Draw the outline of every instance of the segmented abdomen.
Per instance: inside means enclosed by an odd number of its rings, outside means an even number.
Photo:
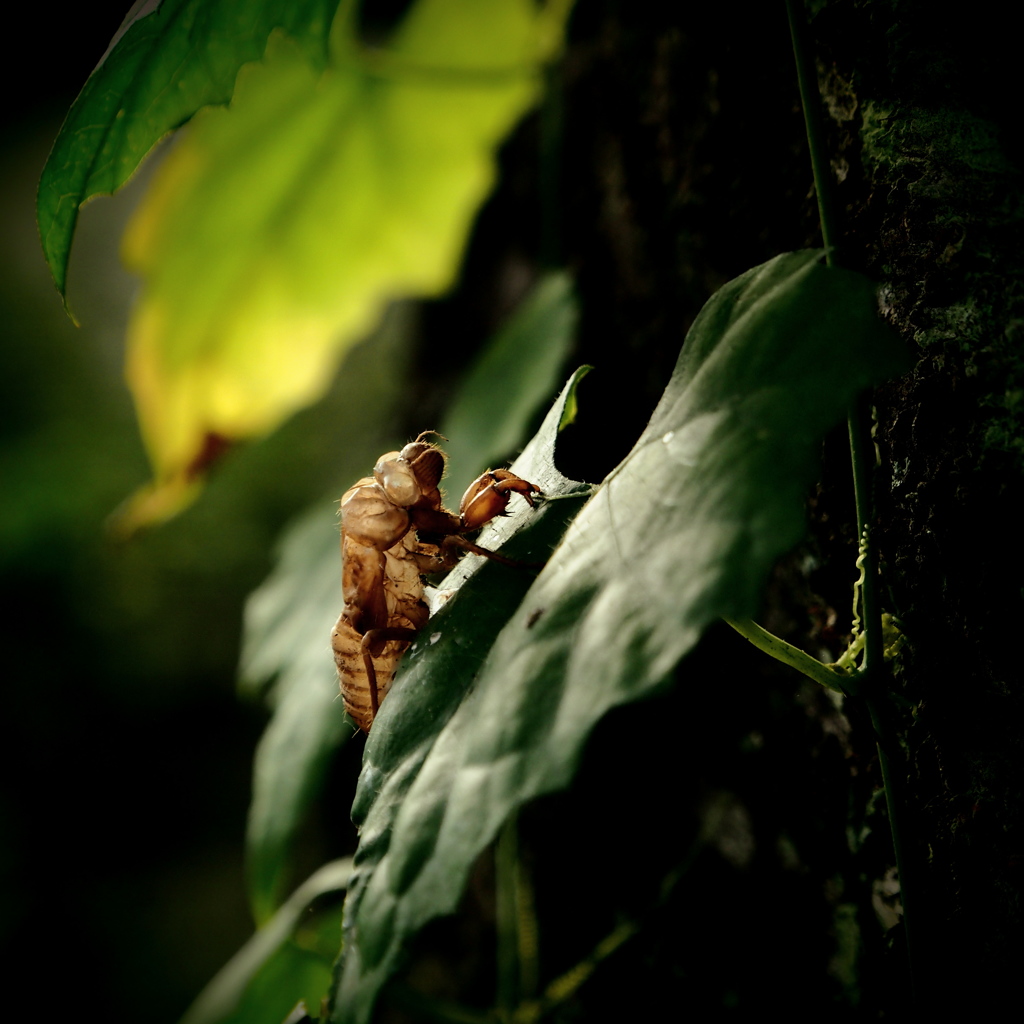
[[[385,553],[383,586],[387,608],[387,627],[416,631],[426,623],[429,613],[422,599],[423,585],[416,556],[429,559],[436,557],[436,548],[418,543],[414,533],[410,532]],[[362,646],[363,635],[355,629],[343,611],[332,632],[332,645],[339,678],[340,691],[346,711],[363,732],[368,732],[373,719],[369,680],[366,673]],[[388,693],[401,657],[411,644],[411,640],[388,640],[378,656],[372,658],[376,676],[378,707]]]
[[[362,637],[341,615],[332,631],[331,640],[345,710],[363,732],[368,732],[373,719],[369,683],[366,673],[361,645]],[[409,641],[388,641],[380,655],[373,659],[377,682],[378,706],[388,692],[401,656],[410,645]]]

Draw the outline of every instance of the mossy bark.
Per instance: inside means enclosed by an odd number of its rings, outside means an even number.
[[[899,693],[911,706],[902,721],[918,859],[924,866],[918,932],[927,937],[919,986],[922,999],[978,1007],[1009,993],[1022,959],[1021,882],[1024,689],[1016,646],[1022,612],[1020,516],[1024,462],[1024,353],[1020,344],[1024,310],[1024,195],[1018,113],[1010,99],[1006,43],[1014,30],[999,9],[983,3],[953,26],[926,3],[862,4],[831,1],[815,19],[823,94],[832,116],[832,147],[844,175],[845,250],[883,283],[884,313],[909,344],[916,360],[914,371],[878,395],[878,442],[884,456],[877,480],[879,534],[892,610],[900,616],[910,643],[895,672]]]
[[[1016,642],[1022,614],[1022,474],[1024,470],[1024,197],[1018,112],[1012,102],[1009,17],[986,3],[948,24],[930,3],[827,0],[807,6],[838,208],[840,257],[881,282],[883,313],[912,350],[914,370],[875,395],[880,463],[875,484],[885,607],[900,619],[908,639],[894,669],[896,702],[917,881],[917,1001],[980,1008],[1008,992],[1020,965],[1024,688]],[[777,252],[817,243],[816,214],[783,3],[652,10],[610,2],[579,8],[567,75],[567,240],[583,293],[585,355],[599,367],[588,387],[601,393],[589,408],[616,411],[616,428],[631,439],[701,301],[721,282]],[[802,690],[801,713],[818,723],[799,767],[761,760],[815,799],[840,806],[851,842],[841,851],[819,836],[794,852],[789,869],[777,855],[773,885],[797,869],[817,877],[830,961],[822,968],[836,983],[835,998],[870,1015],[906,1006],[907,967],[890,907],[898,908],[869,720],[856,706],[838,715]],[[822,486],[811,502],[814,538],[801,557],[820,566],[809,578],[795,562],[781,570],[766,613],[773,625],[837,653],[849,604],[855,534],[844,440],[837,436],[826,444]],[[730,788],[754,823],[754,844],[785,844],[800,827],[763,791],[735,779]],[[750,729],[769,738],[793,728],[788,712],[772,705]],[[684,715],[738,714],[706,693],[691,700]],[[836,788],[820,793],[800,772],[832,778]],[[602,437],[602,423],[588,422],[585,397],[583,437]],[[738,676],[730,693],[756,702]],[[818,802],[804,812],[838,823]],[[713,660],[729,656],[729,639],[720,638]],[[724,1006],[739,994],[718,992]]]

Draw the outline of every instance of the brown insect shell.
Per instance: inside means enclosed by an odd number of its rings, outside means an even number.
[[[359,635],[386,627],[389,620],[389,604],[385,587],[386,555],[374,547],[360,544],[344,533],[342,539],[342,554],[343,564],[342,587],[344,603],[341,619]]]
[[[409,532],[409,514],[390,501],[378,483],[370,478],[363,478],[345,493],[341,501],[342,524],[342,590],[345,603],[342,616],[359,634],[388,625],[388,607],[384,588],[386,559],[385,552],[402,539]]]
[[[380,458],[374,468],[374,477],[390,500],[404,508],[418,507],[441,508],[441,497],[438,485],[445,469],[444,455],[437,447],[417,440],[405,446],[401,452],[388,453]]]
[[[425,495],[436,490],[444,474],[446,466],[446,456],[437,446],[418,439],[403,447],[401,457],[411,465]]]
[[[368,478],[364,478],[344,494],[341,503],[342,525],[343,534],[356,543],[383,551],[394,545],[409,529],[409,514],[391,499],[380,484]]]

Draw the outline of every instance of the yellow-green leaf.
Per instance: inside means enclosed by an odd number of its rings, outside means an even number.
[[[128,373],[156,481],[127,511],[129,524],[170,514],[189,499],[211,456],[236,439],[263,433],[324,391],[344,350],[370,330],[386,303],[396,296],[431,296],[446,290],[454,278],[472,219],[495,179],[495,149],[538,95],[540,65],[558,39],[567,4],[540,9],[530,0],[417,0],[387,50],[367,52],[356,43],[349,18],[340,15],[332,31],[330,65],[324,70],[311,64],[303,48],[278,32],[271,36],[264,59],[241,68],[230,107],[201,110],[165,162],[125,236],[124,259],[145,281],[129,330]]]

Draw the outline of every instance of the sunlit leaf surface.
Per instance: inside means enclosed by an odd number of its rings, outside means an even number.
[[[411,939],[428,920],[455,911],[472,864],[511,813],[527,800],[569,784],[588,735],[600,718],[615,707],[656,693],[707,626],[718,618],[754,615],[771,565],[803,535],[805,491],[813,479],[821,439],[863,387],[902,369],[900,346],[878,320],[873,286],[861,276],[820,266],[818,252],[786,254],[735,279],[714,296],[694,323],[667,391],[637,445],[572,523],[550,561],[522,600],[492,646],[486,636],[488,602],[502,600],[500,586],[490,593],[477,589],[504,567],[489,565],[432,621],[433,633],[414,647],[408,668],[392,689],[370,736],[353,813],[363,832],[346,910],[345,956],[332,1021],[368,1022],[381,987],[398,967]],[[509,544],[530,552],[542,547],[528,527]],[[535,441],[550,456],[554,438],[549,420]],[[533,467],[516,462],[515,471],[529,478]]]
[[[155,489],[139,496],[125,523],[168,515],[186,501],[213,453],[237,439],[265,432],[326,389],[343,350],[370,330],[387,300],[400,295],[424,296],[442,293],[454,278],[472,219],[495,179],[495,148],[538,95],[538,73],[550,25],[530,0],[417,0],[386,51],[369,53],[357,45],[348,19],[335,20],[328,68],[311,63],[302,45],[277,32],[272,35],[263,60],[240,70],[230,108],[207,108],[197,115],[165,162],[125,237],[125,260],[146,282],[129,327],[128,378],[136,398],[143,434],[156,471]]]
[[[226,103],[231,97],[237,72],[243,64],[261,57],[272,29],[280,28],[299,44],[308,60],[321,67],[326,63],[328,29],[339,0],[153,0],[135,3],[117,36],[71,108],[47,162],[39,185],[38,214],[44,252],[59,290],[64,293],[72,239],[80,206],[94,196],[113,193],[129,178],[152,147],[170,131],[180,126],[205,105]]]
[[[533,417],[543,410],[565,375],[565,364],[575,332],[578,311],[570,277],[566,272],[552,272],[543,276],[474,363],[446,415],[440,431],[450,440],[445,446],[449,459],[449,471],[444,484],[453,505],[471,481],[484,470],[499,465],[522,445],[527,427],[534,427]]]

